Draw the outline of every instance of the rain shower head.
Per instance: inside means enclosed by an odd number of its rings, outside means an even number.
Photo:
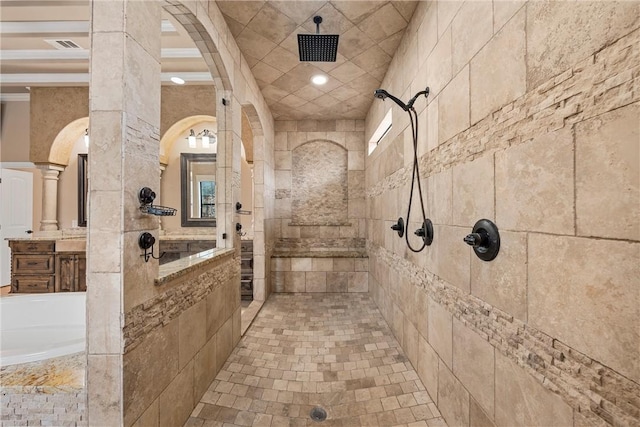
[[[322,21],[322,17],[316,15],[312,20],[316,25],[316,34],[298,34],[299,57],[300,61],[325,62],[335,62],[336,59],[339,35],[323,34],[319,34],[319,26]]]

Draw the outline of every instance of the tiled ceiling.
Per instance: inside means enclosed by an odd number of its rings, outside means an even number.
[[[380,84],[416,7],[417,1],[365,1],[361,0],[339,1],[236,1],[217,2],[243,54],[248,62],[274,117],[281,120],[320,119],[364,119],[373,99],[372,93]],[[299,62],[297,34],[313,34],[317,30],[312,18],[317,15],[322,17],[323,21],[320,25],[320,34],[336,34],[340,35],[336,62]],[[329,79],[326,84],[319,86],[310,83],[311,76],[324,73]]]
[[[276,119],[309,119],[364,118],[373,100],[372,92],[379,86],[416,6],[417,1],[373,1],[359,0],[337,1],[299,0],[275,1],[252,1],[236,0],[217,2]],[[0,9],[0,98],[13,94],[27,94],[30,86],[88,85],[89,34],[89,0],[1,0]],[[163,14],[162,61],[163,84],[167,84],[170,76],[181,76],[190,84],[213,84],[205,62],[186,32],[169,14]],[[297,33],[312,34],[317,30],[312,18],[317,15],[323,18],[320,28],[320,34],[339,34],[337,62],[299,62]],[[81,47],[72,52],[58,50],[46,43],[45,39],[71,39]],[[324,73],[330,79],[324,86],[315,86],[310,81],[311,75]]]

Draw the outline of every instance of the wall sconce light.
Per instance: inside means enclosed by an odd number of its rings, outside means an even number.
[[[212,148],[217,151],[217,136],[213,133],[206,129],[196,135],[192,128],[188,137],[187,136],[189,148],[197,148],[197,141],[198,137],[200,138],[202,147],[206,149]]]
[[[202,144],[203,148],[210,148],[210,143],[213,143],[215,148],[217,144],[217,140],[216,135],[212,134],[209,130],[205,129],[204,128],[202,138],[201,136]]]
[[[85,133],[83,137],[84,139],[85,147],[88,148],[89,146],[89,139],[88,128],[86,128],[85,131]]]
[[[188,141],[188,144],[189,148],[196,148],[196,136],[193,130],[191,128],[189,136],[187,137]]]

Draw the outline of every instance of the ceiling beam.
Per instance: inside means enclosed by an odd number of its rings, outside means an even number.
[[[29,73],[27,74],[0,74],[0,81],[5,85],[27,85],[50,84],[67,84],[71,83],[84,84],[89,84],[89,73]],[[161,73],[161,82],[170,82],[171,77],[175,76],[183,78],[187,83],[196,82],[212,82],[213,80],[209,72],[173,72],[169,73]]]
[[[0,93],[0,101],[5,102],[25,102],[30,100],[30,94],[28,93]]]
[[[63,33],[89,33],[89,21],[9,21],[3,22],[0,26],[0,34],[35,34],[40,33],[44,34]],[[162,20],[162,32],[176,32],[175,28],[169,20]]]
[[[53,49],[38,50],[34,49],[32,50],[0,50],[0,60],[6,61],[35,60],[89,60],[89,49],[67,49],[63,50]],[[201,58],[201,54],[197,48],[167,48],[161,50],[161,58]]]

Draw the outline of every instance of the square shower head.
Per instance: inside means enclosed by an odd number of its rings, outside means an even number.
[[[334,35],[320,34],[320,24],[323,20],[321,16],[314,16],[313,21],[316,26],[316,34],[298,34],[299,57],[301,61],[326,62],[335,62],[337,53],[338,41],[339,35]]]
[[[299,57],[300,61],[329,62],[335,62],[336,59],[339,35],[315,34],[298,34]]]

